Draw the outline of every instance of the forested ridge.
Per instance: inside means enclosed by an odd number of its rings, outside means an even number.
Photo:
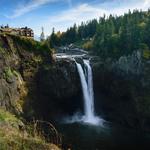
[[[57,32],[56,34],[54,28],[51,35],[48,39],[48,41],[52,47],[71,44],[72,43],[74,43],[85,49],[92,51],[95,54],[103,58],[107,58],[110,57],[114,59],[116,59],[123,55],[128,55],[137,50],[142,50],[145,58],[149,58],[150,56],[150,10],[146,11],[144,11],[134,10],[132,13],[129,9],[129,12],[121,16],[115,16],[111,15],[107,17],[105,15],[97,20],[98,19],[94,19],[90,21],[86,22],[82,22],[78,27],[75,23],[73,27],[68,28],[66,32]]]

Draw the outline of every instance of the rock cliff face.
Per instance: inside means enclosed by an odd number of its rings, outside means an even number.
[[[6,35],[0,35],[0,106],[9,111],[10,111],[14,113],[23,113],[23,110],[26,105],[26,103],[32,99],[32,97],[35,93],[31,94],[34,89],[34,82],[35,76],[38,71],[39,66],[48,58],[44,56],[44,54],[35,46],[39,43],[35,43],[35,41],[17,37],[18,36]],[[51,60],[51,57],[49,57],[49,60]]]
[[[77,111],[82,109],[82,102],[81,97],[82,97],[79,78],[77,71],[76,66],[74,62],[67,59],[65,60],[59,60],[52,64],[52,59],[51,54],[46,53],[43,54],[44,49],[39,50],[36,46],[39,43],[35,43],[35,41],[24,39],[9,35],[0,35],[0,106],[12,112],[19,113],[23,114],[26,118],[32,119],[30,118],[46,119],[48,118],[50,120],[54,118],[59,116],[71,114]]]
[[[0,111],[1,133],[2,133],[1,138],[0,144],[3,148],[3,145],[9,149],[13,143],[13,147],[17,149],[23,146],[25,148],[30,149],[34,149],[35,146],[38,149],[60,149],[54,145],[49,143],[48,142],[39,138],[36,142],[36,138],[31,138],[31,133],[27,134],[28,125],[18,123],[14,125],[12,121],[21,118],[25,122],[29,120],[35,119],[51,121],[52,123],[53,119],[58,119],[64,115],[72,114],[73,112],[80,108],[80,99],[81,95],[80,90],[80,83],[75,64],[74,62],[66,60],[58,61],[53,64],[53,59],[50,50],[40,43],[34,41],[30,39],[22,38],[10,35],[4,35],[0,34]],[[14,118],[14,113],[18,117]],[[8,121],[7,125],[4,121]],[[7,111],[11,112],[10,115]],[[31,131],[31,125],[30,127],[30,133]]]
[[[146,130],[150,130],[150,121],[149,123],[150,117],[150,79],[149,75],[150,71],[149,64],[149,60],[145,60],[140,52],[135,52],[130,56],[124,56],[120,58],[116,63],[110,60],[105,61],[101,61],[93,63],[94,76],[94,80],[96,99],[96,104],[97,108],[96,109],[99,114],[103,114],[104,118],[130,127],[137,128],[142,128]]]
[[[11,37],[9,36],[0,36],[0,106],[10,111],[16,111],[15,107],[17,103],[16,102],[21,99],[21,97],[23,93],[23,80],[21,76],[17,71],[19,68],[19,63],[21,60],[21,58],[19,56],[19,52],[15,47],[14,43]]]
[[[37,75],[37,90],[38,100],[36,104],[37,112],[38,114],[39,110],[42,112],[42,116],[49,117],[51,116],[52,119],[61,117],[64,115],[72,115],[78,110],[82,110],[82,95],[80,86],[80,82],[78,74],[76,67],[75,62],[65,59],[67,60],[61,60],[56,62],[51,66],[42,66],[39,71]]]
[[[6,35],[0,35],[0,107],[5,108],[5,109],[18,114],[21,113],[25,117],[29,119],[35,118],[47,120],[59,119],[60,118],[67,115],[73,115],[75,112],[83,110],[82,92],[79,77],[75,63],[68,59],[59,60],[52,64],[52,59],[51,54],[45,53],[34,46],[34,48],[30,45],[34,45],[34,41],[29,41],[16,39],[17,37]],[[141,52],[135,52],[130,56],[122,56],[119,60],[115,62],[110,59],[104,61],[100,60],[92,61],[94,80],[94,84],[96,113],[103,116],[107,120],[131,127],[141,128],[146,130],[150,130],[150,75],[150,60],[144,59]]]

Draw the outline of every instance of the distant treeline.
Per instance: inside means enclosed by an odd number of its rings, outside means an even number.
[[[129,12],[121,16],[114,16],[110,15],[109,17],[104,16],[99,18],[99,20],[94,19],[85,23],[83,21],[79,27],[75,23],[73,27],[68,28],[66,32],[59,32],[55,33],[54,28],[51,35],[48,39],[48,41],[52,47],[70,44],[73,43],[81,43],[83,44],[79,45],[88,50],[90,50],[94,53],[104,58],[110,57],[116,59],[114,58],[118,58],[123,55],[128,55],[137,50],[144,50],[145,56],[145,57],[149,58],[150,56],[150,10],[143,12],[145,11],[134,10],[132,13],[129,9]]]

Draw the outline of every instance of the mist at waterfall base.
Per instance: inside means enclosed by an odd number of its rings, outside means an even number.
[[[101,118],[100,117],[95,115],[94,108],[94,94],[93,89],[92,74],[92,70],[90,64],[88,60],[83,60],[83,64],[82,65],[76,62],[76,65],[78,70],[82,88],[84,107],[84,114],[79,112],[78,112],[70,118],[70,117],[64,119],[61,123],[57,124],[57,128],[58,130],[62,135],[63,144],[62,147],[66,150],[70,148],[72,150],[134,150],[132,149],[141,150],[147,150],[148,145],[149,147],[150,136],[140,131],[127,128],[105,121]]]
[[[83,66],[75,61],[79,75],[81,83],[83,96],[84,106],[84,114],[82,114],[79,112],[75,113],[72,117],[66,118],[65,119],[65,123],[69,123],[68,124],[77,122],[79,123],[93,125],[99,126],[103,126],[104,120],[101,118],[95,115],[94,106],[94,98],[93,83],[93,79],[92,70],[90,65],[90,61],[88,60],[83,60]]]

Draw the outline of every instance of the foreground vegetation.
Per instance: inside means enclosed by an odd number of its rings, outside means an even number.
[[[2,109],[0,109],[0,149],[3,150],[11,150],[9,149],[18,150],[33,150],[37,149],[40,150],[45,150],[43,149],[49,150],[53,149],[56,150],[60,150],[56,146],[52,144],[46,143],[43,137],[39,136],[35,133],[33,135],[33,126],[31,125],[25,125],[22,121],[12,114]]]
[[[51,57],[52,59],[51,50],[46,43],[34,41],[33,39],[16,36],[9,34],[0,34],[0,77],[0,150],[37,150],[35,149],[42,150],[59,150],[59,148],[51,143],[56,143],[51,140],[47,140],[44,134],[42,134],[43,128],[35,128],[35,122],[32,122],[33,118],[37,119],[33,113],[33,105],[34,97],[33,99],[34,92],[33,94],[34,84],[34,78],[38,72],[39,66],[43,65],[47,62],[51,66]],[[30,101],[30,105],[28,104]]]

